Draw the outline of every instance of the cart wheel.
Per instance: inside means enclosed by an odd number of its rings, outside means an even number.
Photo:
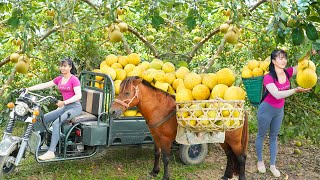
[[[17,148],[16,144],[15,146],[14,146],[10,149],[8,154],[4,156],[0,156],[0,165],[1,169],[0,174],[0,179],[1,179],[4,177],[2,176],[10,173],[13,172],[16,166],[13,164],[13,160],[14,161],[17,154],[17,152],[15,151]]]
[[[199,164],[203,162],[208,153],[208,145],[206,144],[197,144],[193,145],[180,145],[179,152],[180,150],[180,158],[183,163],[187,165]]]

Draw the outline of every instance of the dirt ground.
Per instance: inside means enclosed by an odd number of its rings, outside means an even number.
[[[277,160],[276,164],[281,173],[281,177],[277,178],[273,177],[272,173],[268,170],[269,164],[269,153],[268,138],[265,142],[264,149],[264,159],[267,170],[265,174],[258,173],[256,166],[256,158],[254,142],[254,137],[250,136],[247,156],[246,169],[246,175],[247,179],[252,180],[271,180],[275,179],[304,180],[320,180],[320,146],[312,145],[306,141],[302,142],[302,146],[298,147],[296,146],[294,141],[290,142],[286,144],[282,144],[278,143],[278,153]],[[209,154],[205,161],[215,163],[221,164],[221,168],[214,170],[206,170],[200,173],[194,174],[188,174],[186,179],[221,179],[216,175],[220,175],[224,173],[226,162],[226,158],[223,151],[218,144],[213,144],[209,146]],[[294,153],[294,149],[299,149],[301,152],[301,154]],[[235,177],[231,179],[238,179],[238,177],[233,176]]]

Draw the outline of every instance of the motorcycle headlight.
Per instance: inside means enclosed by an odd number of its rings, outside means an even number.
[[[17,104],[14,108],[15,113],[19,116],[23,116],[27,114],[29,109],[27,104],[23,102],[17,102]]]

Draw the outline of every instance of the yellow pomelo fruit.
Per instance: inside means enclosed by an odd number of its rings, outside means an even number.
[[[161,70],[156,70],[154,73],[154,80],[157,81],[165,82],[165,73]]]
[[[203,116],[203,111],[201,109],[201,107],[200,107],[195,104],[192,105],[188,108],[192,110],[190,111],[193,111],[193,115],[197,117],[201,116],[202,114]]]
[[[164,82],[166,82],[170,84],[171,85],[176,78],[174,72],[169,72],[171,73],[165,73],[164,78]]]
[[[262,76],[264,74],[262,69],[260,68],[255,68],[252,70],[252,74],[254,77],[258,76]]]
[[[200,123],[202,126],[208,126],[210,124],[210,120],[208,120],[208,116],[204,115],[202,115],[197,118],[201,118]]]
[[[167,62],[162,65],[162,70],[166,73],[174,72],[175,71],[175,67],[174,64],[171,63],[171,62]]]
[[[311,88],[316,85],[317,81],[317,75],[315,71],[313,69],[309,68],[304,68],[306,69],[300,70],[298,71],[297,75],[296,80],[299,86],[303,88]]]
[[[135,53],[130,53],[132,54],[128,55],[127,59],[128,63],[132,64],[137,65],[139,64],[141,60],[139,54]]]
[[[115,80],[116,76],[116,72],[113,68],[107,67],[102,68],[104,69],[100,69],[101,72],[108,75],[114,80]]]
[[[211,92],[210,99],[220,98],[223,99],[224,97],[225,92],[228,88],[228,86],[224,84],[217,84],[212,90]]]
[[[122,66],[123,67],[124,67],[128,64],[127,57],[128,56],[118,56],[118,64],[119,62]]]
[[[177,112],[177,116],[181,118],[181,117],[185,118],[188,117],[189,113],[188,114],[188,109],[186,108],[182,108],[178,109],[181,110]]]
[[[123,36],[123,35],[119,30],[116,30],[112,31],[110,34],[109,32],[109,36],[110,42],[117,43],[115,42],[120,42],[122,40]]]
[[[218,80],[216,74],[210,73],[209,74],[205,74],[202,79],[202,84],[207,86],[210,90],[212,90],[214,86],[218,83]]]
[[[233,109],[233,106],[232,105],[228,103],[224,103],[222,108],[222,112],[221,112],[223,117],[228,117],[232,114],[229,113],[233,111],[230,109]]]
[[[142,73],[142,78],[147,81],[150,82],[152,82],[154,77],[153,73],[154,72],[150,71],[147,70]]]
[[[242,76],[241,74],[242,78],[249,78],[253,77],[252,71],[248,68],[244,68],[242,71]]]
[[[120,30],[120,32],[126,32],[128,29],[128,25],[124,22],[120,22],[118,25],[118,26]]]
[[[208,87],[207,86],[202,84],[199,84],[195,86],[192,90],[192,94],[195,100],[206,100],[208,99],[210,95],[210,91]]]
[[[156,81],[154,87],[155,85],[155,87],[164,91],[167,91],[169,87],[169,84],[164,82],[157,81],[157,83]]]
[[[101,84],[97,82],[96,81],[94,87],[101,89],[102,89],[101,86]]]
[[[241,124],[239,120],[233,120],[234,122],[233,121],[233,126],[236,127],[240,126]]]
[[[244,100],[246,95],[246,91],[244,90],[240,87],[234,86],[229,87],[225,92],[224,95],[224,99],[227,100]]]
[[[120,28],[115,24],[111,24],[108,28],[108,32],[110,33],[116,30],[120,31]]]
[[[223,24],[221,24],[220,27],[220,32],[225,33],[228,31],[229,25],[230,24],[225,23]]]
[[[257,60],[252,60],[248,61],[248,68],[251,70],[255,69],[253,68],[258,68],[260,64],[259,63]]]
[[[124,80],[126,78],[127,74],[125,70],[121,69],[116,69],[116,80]]]
[[[124,116],[136,116],[137,112],[137,110],[127,110],[124,112]]]
[[[19,57],[18,60],[19,61],[23,61],[28,64],[30,63],[30,60],[28,56],[27,55],[23,55]]]
[[[207,113],[208,117],[212,118],[216,118],[217,116],[217,111],[215,110],[209,110]]]
[[[182,89],[176,92],[176,100],[177,102],[188,101],[194,100],[192,95],[192,91],[189,89],[183,88],[185,89]]]
[[[196,85],[201,84],[202,80],[201,76],[193,72],[186,74],[184,78],[184,83],[185,87],[191,90],[196,86]]]
[[[233,116],[233,118],[239,118],[240,114],[241,113],[237,110],[234,110],[232,114]]]
[[[115,80],[114,83],[115,90],[115,94],[119,94],[120,90],[120,85],[122,81],[123,80]]]
[[[117,56],[113,54],[109,54],[105,59],[107,65],[110,66],[118,61],[118,57]]]
[[[99,81],[102,81],[103,79],[103,77],[101,76],[96,76],[95,79]],[[102,73],[100,69],[96,69],[92,70],[93,71],[91,72]]]
[[[149,69],[150,65],[151,64],[147,61],[142,61],[144,62],[141,62],[140,66],[144,68],[145,70]]]
[[[173,95],[175,95],[175,91],[171,85],[169,85],[168,88],[167,92]]]
[[[215,125],[219,126],[223,125],[223,121],[221,120],[217,120],[216,122],[215,120]]]
[[[263,71],[267,71],[269,67],[270,61],[262,61],[259,66],[259,69],[260,67]]]
[[[136,116],[141,116],[143,115],[139,112],[137,112]]]
[[[316,67],[315,64],[310,60],[307,59],[303,60],[298,63],[298,69],[297,67],[298,72],[300,70],[306,69],[304,68],[309,68],[313,70],[314,71],[316,71]]]
[[[185,75],[189,73],[190,72],[189,69],[188,69],[184,67],[180,67],[176,72],[175,74],[177,79],[178,78],[184,79]]]
[[[150,62],[149,67],[154,69],[161,70],[163,65],[163,62],[161,60],[157,59],[154,59]]]
[[[178,85],[176,89],[176,92],[179,92],[180,90],[187,89],[184,85],[184,83],[182,83]],[[191,89],[190,91],[192,92]],[[192,94],[191,93],[191,95],[192,95]]]
[[[12,53],[10,56],[10,61],[14,63],[18,62],[18,60],[20,56],[18,53]]]
[[[194,126],[198,123],[197,122],[196,120],[189,120],[188,123],[189,125]]]
[[[107,62],[108,61],[102,61],[100,64],[100,69],[102,69],[106,67],[110,67]]]
[[[238,42],[238,38],[239,38],[238,34],[233,31],[229,31],[225,34],[224,38],[227,43],[233,44],[237,44]]]
[[[127,77],[133,76],[137,76],[142,77],[142,71],[137,70],[134,70],[130,71],[127,75]]]
[[[22,74],[26,74],[28,72],[29,66],[25,61],[18,61],[15,66],[17,72],[21,73]]]
[[[124,68],[124,69],[127,73],[127,74],[132,71],[135,67],[135,65],[133,64],[127,64]]]
[[[178,78],[174,80],[172,84],[172,86],[176,91],[178,86],[178,85],[182,83],[183,85],[183,79],[179,78]]]
[[[224,68],[220,70],[216,73],[218,80],[218,84],[224,84],[228,86],[231,86],[235,81],[235,76],[232,70],[228,68]]]
[[[111,66],[111,68],[116,69],[121,69],[124,67],[119,63],[113,63]]]

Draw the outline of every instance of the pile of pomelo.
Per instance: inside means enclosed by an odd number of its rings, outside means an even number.
[[[158,88],[175,96],[178,103],[181,103],[187,101],[192,101],[197,102],[205,100],[213,100],[217,98],[228,100],[218,106],[210,107],[201,107],[203,112],[201,117],[194,113],[189,114],[183,118],[187,119],[194,118],[194,119],[205,118],[204,115],[208,115],[208,108],[215,109],[221,108],[230,109],[223,112],[221,111],[216,111],[216,117],[220,117],[229,118],[228,111],[238,105],[226,102],[230,100],[245,100],[246,92],[241,88],[233,85],[235,81],[235,76],[232,70],[228,68],[222,69],[215,73],[199,74],[192,72],[186,67],[182,67],[176,68],[172,62],[165,62],[158,59],[154,59],[151,61],[142,61],[138,53],[132,53],[127,56],[118,56],[111,54],[107,55],[104,61],[101,62],[100,69],[95,69],[92,71],[107,74],[114,80],[115,90],[115,95],[119,94],[120,86],[121,82],[127,77],[132,76],[138,76],[149,82],[149,83]],[[196,122],[188,120],[187,123],[182,122],[181,125],[186,125],[195,126],[199,125],[204,126],[198,119]],[[195,107],[193,103],[185,103],[182,108],[189,108],[190,112]],[[132,109],[129,113],[125,113],[126,116],[134,116],[138,113]],[[225,124],[230,127],[233,124],[240,124],[233,121],[230,121]],[[103,88],[102,84],[96,83],[96,87]],[[96,77],[98,81],[103,81],[102,77]],[[238,113],[237,117],[242,117],[242,115]],[[207,123],[208,127],[211,123]]]
[[[263,61],[251,60],[243,67],[242,72],[242,78],[249,78],[253,77],[262,76],[267,73],[268,73],[269,66],[270,62],[270,57],[268,57]]]

